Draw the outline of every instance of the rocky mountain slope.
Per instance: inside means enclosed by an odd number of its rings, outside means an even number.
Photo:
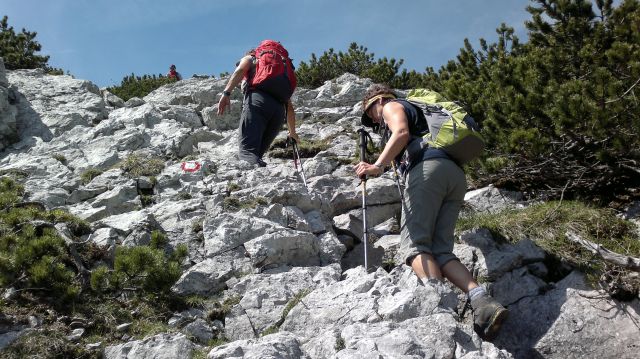
[[[576,270],[550,268],[547,254],[536,245],[536,238],[523,238],[514,245],[495,240],[487,230],[477,229],[460,233],[455,253],[512,313],[495,342],[483,342],[474,332],[463,294],[447,285],[435,287],[421,285],[408,267],[397,264],[399,196],[391,174],[367,181],[368,221],[372,227],[370,272],[363,269],[361,191],[351,166],[357,149],[354,132],[359,126],[360,100],[371,81],[346,74],[315,89],[298,89],[294,97],[300,138],[318,146],[303,161],[309,188],[305,187],[291,160],[274,155],[266,158],[267,168],[255,168],[235,160],[241,94],[233,92],[231,112],[221,117],[215,116],[217,99],[227,81],[213,78],[192,78],[162,87],[142,99],[122,100],[86,81],[64,76],[49,76],[38,70],[5,71],[2,64],[0,74],[0,174],[13,170],[28,174],[23,182],[27,193],[25,200],[41,203],[48,208],[62,208],[91,223],[92,233],[82,238],[106,248],[149,244],[151,230],[165,232],[171,246],[186,244],[189,250],[183,274],[171,290],[178,294],[231,299],[232,306],[223,320],[214,320],[199,308],[174,313],[168,325],[176,330],[140,339],[124,338],[119,344],[94,346],[107,358],[190,358],[203,349],[209,358],[632,358],[638,356],[640,332],[640,297],[623,303],[588,285],[584,274]],[[503,208],[527,206],[519,194],[488,187],[467,193],[467,212],[496,212]],[[27,332],[39,329],[38,319],[27,325],[0,325],[0,349]],[[157,166],[157,175],[138,174],[135,166]],[[225,337],[229,343],[215,347],[206,347],[214,337]],[[127,173],[126,160],[133,163]]]

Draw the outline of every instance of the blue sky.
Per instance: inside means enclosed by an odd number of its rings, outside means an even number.
[[[198,74],[216,75],[226,71],[232,71],[237,60],[247,50],[267,38],[278,40],[288,49],[296,65],[302,60],[307,61],[312,53],[319,55],[333,46],[336,51],[345,50],[352,41],[365,46],[378,57],[392,57],[405,60],[404,68],[422,71],[428,66],[438,68],[457,55],[466,37],[476,45],[480,37],[494,43],[496,36],[495,29],[503,22],[515,28],[521,40],[527,38],[523,22],[531,17],[526,11],[528,0],[351,0],[209,0],[108,0],[0,0],[0,16],[9,15],[9,25],[18,30],[24,28],[38,33],[36,38],[43,46],[42,53],[51,55],[50,64],[68,71],[77,78],[90,80],[101,86],[117,85],[126,74],[164,74],[172,62],[185,77]]]

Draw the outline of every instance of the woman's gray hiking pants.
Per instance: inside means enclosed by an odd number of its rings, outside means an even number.
[[[263,165],[262,157],[282,128],[285,118],[285,105],[266,93],[259,91],[251,90],[245,95],[239,128],[239,159],[254,164]]]
[[[449,261],[457,258],[453,253],[455,225],[466,193],[466,179],[463,170],[451,160],[442,158],[425,159],[407,173],[405,196],[406,212],[403,208],[401,228],[401,240],[399,256],[407,265],[411,265],[411,261],[420,253],[427,253],[433,256],[441,268]]]

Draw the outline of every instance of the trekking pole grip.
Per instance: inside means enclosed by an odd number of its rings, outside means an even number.
[[[367,150],[367,140],[369,136],[368,132],[363,128],[358,129],[359,137],[360,157],[360,161],[368,163],[366,158]],[[366,180],[366,175],[363,175],[359,178],[364,181]]]

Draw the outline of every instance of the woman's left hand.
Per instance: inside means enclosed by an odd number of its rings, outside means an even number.
[[[359,162],[355,167],[355,171],[359,178],[365,175],[370,175],[377,176],[382,174],[383,173],[383,169],[373,164],[365,163],[367,162]]]

